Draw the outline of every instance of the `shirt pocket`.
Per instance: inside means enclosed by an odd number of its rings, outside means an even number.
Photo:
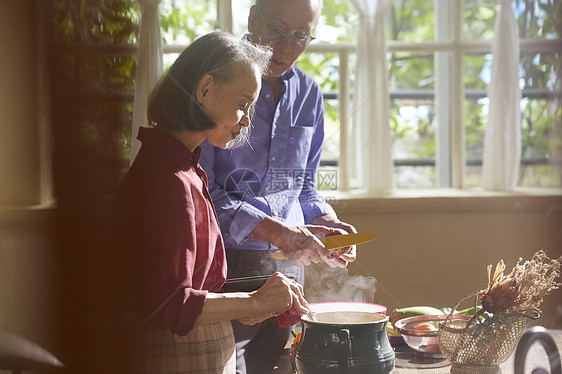
[[[308,126],[294,126],[289,129],[288,138],[288,159],[293,166],[305,168],[310,151],[314,129],[312,125]]]

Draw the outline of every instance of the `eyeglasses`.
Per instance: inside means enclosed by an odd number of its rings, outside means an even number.
[[[255,6],[258,12],[262,21],[266,27],[270,40],[276,42],[284,39],[289,35],[290,42],[301,47],[305,47],[316,38],[306,32],[298,31],[293,32],[291,35],[285,29],[274,26],[270,24],[266,21],[262,12],[258,6]]]

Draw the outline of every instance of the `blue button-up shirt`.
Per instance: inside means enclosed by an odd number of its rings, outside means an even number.
[[[308,223],[318,215],[335,214],[334,209],[316,192],[315,183],[324,135],[323,125],[324,117],[322,93],[318,84],[295,65],[282,76],[283,86],[281,99],[276,106],[271,88],[264,77],[253,118],[250,145],[230,150],[224,150],[213,146],[206,141],[202,145],[200,162],[208,177],[209,188],[218,216],[226,248],[264,250],[275,249],[274,245],[246,237],[267,215],[292,226]]]

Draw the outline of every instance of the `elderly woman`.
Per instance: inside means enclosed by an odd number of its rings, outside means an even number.
[[[235,373],[235,345],[230,320],[237,320],[247,324],[253,324],[292,309],[302,313],[308,312],[301,285],[276,272],[258,291],[247,293],[219,293],[227,273],[224,248],[214,208],[207,189],[206,173],[199,167],[200,143],[206,139],[216,147],[227,148],[246,142],[249,130],[251,110],[261,88],[261,77],[266,71],[272,53],[267,49],[258,47],[225,33],[217,32],[200,37],[187,47],[159,82],[149,98],[148,117],[151,128],[140,128],[138,136],[143,145],[123,181],[119,199],[122,212],[126,212],[127,256],[131,270],[127,272],[129,309],[137,320],[142,320],[144,358],[142,371],[153,373]]]

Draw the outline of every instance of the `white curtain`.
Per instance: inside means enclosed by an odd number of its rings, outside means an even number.
[[[140,25],[138,55],[137,65],[135,79],[134,106],[133,110],[132,131],[130,162],[132,163],[137,154],[140,147],[140,143],[136,138],[140,126],[147,125],[147,101],[150,93],[162,73],[162,48],[158,7],[161,0],[137,0],[141,8],[142,12]]]
[[[388,89],[388,70],[387,53],[383,19],[393,0],[350,0],[360,15],[360,20],[357,39],[357,66],[353,105],[353,124],[349,143],[350,154],[348,168],[352,186],[358,184],[360,188],[372,193],[389,191],[394,187],[393,174],[393,163],[391,153],[390,116],[389,112],[390,104]]]
[[[484,144],[483,167],[483,187],[490,190],[507,191],[511,190],[516,186],[521,156],[521,112],[520,108],[521,92],[519,85],[519,70],[520,52],[518,36],[518,27],[512,6],[512,0],[499,0],[500,10],[496,17],[494,38],[492,46],[492,53],[493,57],[491,79],[488,90],[489,102],[489,112]]]

